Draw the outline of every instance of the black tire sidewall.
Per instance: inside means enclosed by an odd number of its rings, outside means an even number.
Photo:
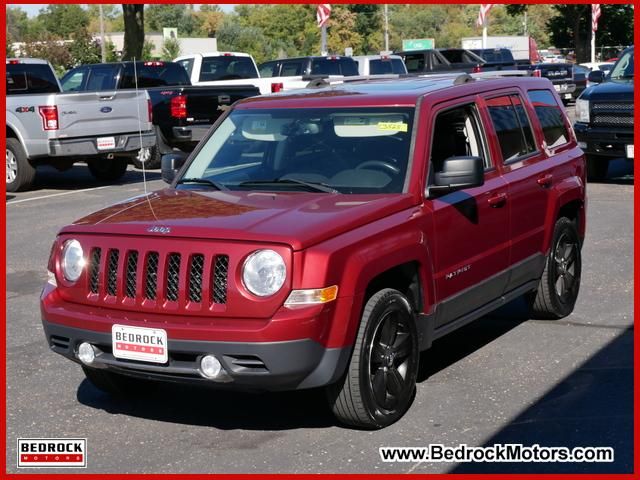
[[[554,308],[561,317],[569,315],[573,311],[579,292],[581,272],[581,254],[579,237],[574,223],[568,219],[563,217],[556,224],[554,230],[553,242],[547,260],[547,267],[549,270],[548,279],[548,286]],[[576,258],[575,277],[576,283],[573,294],[568,302],[564,302],[556,292],[555,285],[557,278],[555,264],[555,253],[559,239],[565,234],[569,235],[570,239],[576,244]]]
[[[10,183],[6,183],[6,191],[11,192],[17,192],[28,189],[32,184],[35,177],[35,168],[31,165],[21,144],[16,138],[6,138],[6,149],[12,152],[16,159],[16,164],[17,168],[16,177],[14,181]]]
[[[359,372],[360,391],[362,392],[362,399],[369,414],[376,424],[381,427],[387,426],[402,417],[410,407],[413,397],[419,361],[419,352],[416,322],[408,300],[400,292],[389,290],[373,307],[367,318],[362,320],[367,322],[365,329],[361,350]],[[412,387],[405,392],[398,408],[390,412],[382,412],[374,400],[369,379],[369,368],[371,345],[378,327],[387,314],[392,311],[400,312],[403,320],[410,328],[414,351],[407,373],[408,378]]]

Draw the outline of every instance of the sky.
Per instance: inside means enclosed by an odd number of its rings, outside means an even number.
[[[15,6],[19,7],[27,13],[31,17],[35,16],[39,13],[40,9],[47,7],[48,4],[16,4],[12,5],[9,2],[9,6]],[[227,12],[233,10],[235,4],[218,4],[223,11]]]

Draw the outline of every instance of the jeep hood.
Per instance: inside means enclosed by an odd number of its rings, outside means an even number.
[[[285,192],[258,192],[178,190],[169,188],[146,195],[139,196],[111,206],[83,218],[64,228],[60,233],[151,236],[268,242],[285,244],[299,250],[376,220],[410,208],[417,203],[412,194],[360,195]]]

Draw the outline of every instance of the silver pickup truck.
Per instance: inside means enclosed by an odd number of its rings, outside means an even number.
[[[124,175],[129,160],[137,155],[141,147],[153,147],[157,140],[151,121],[151,109],[147,91],[125,91],[73,93],[61,93],[60,85],[51,66],[47,61],[38,59],[6,59],[6,190],[12,192],[29,189],[34,179],[36,166],[44,164],[52,165],[61,171],[70,168],[75,162],[86,161],[93,176],[100,180],[113,181]]]

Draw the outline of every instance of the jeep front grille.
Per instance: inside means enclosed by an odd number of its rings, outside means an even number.
[[[229,261],[228,255],[206,255],[202,253],[196,253],[185,255],[175,252],[162,254],[157,251],[120,250],[112,248],[104,249],[106,258],[102,259],[102,249],[95,247],[90,252],[87,270],[87,286],[90,295],[95,301],[101,295],[121,297],[124,302],[134,299],[157,301],[160,305],[165,302],[180,302],[184,305],[188,303],[227,304],[227,281]],[[205,285],[210,293],[204,298]]]

